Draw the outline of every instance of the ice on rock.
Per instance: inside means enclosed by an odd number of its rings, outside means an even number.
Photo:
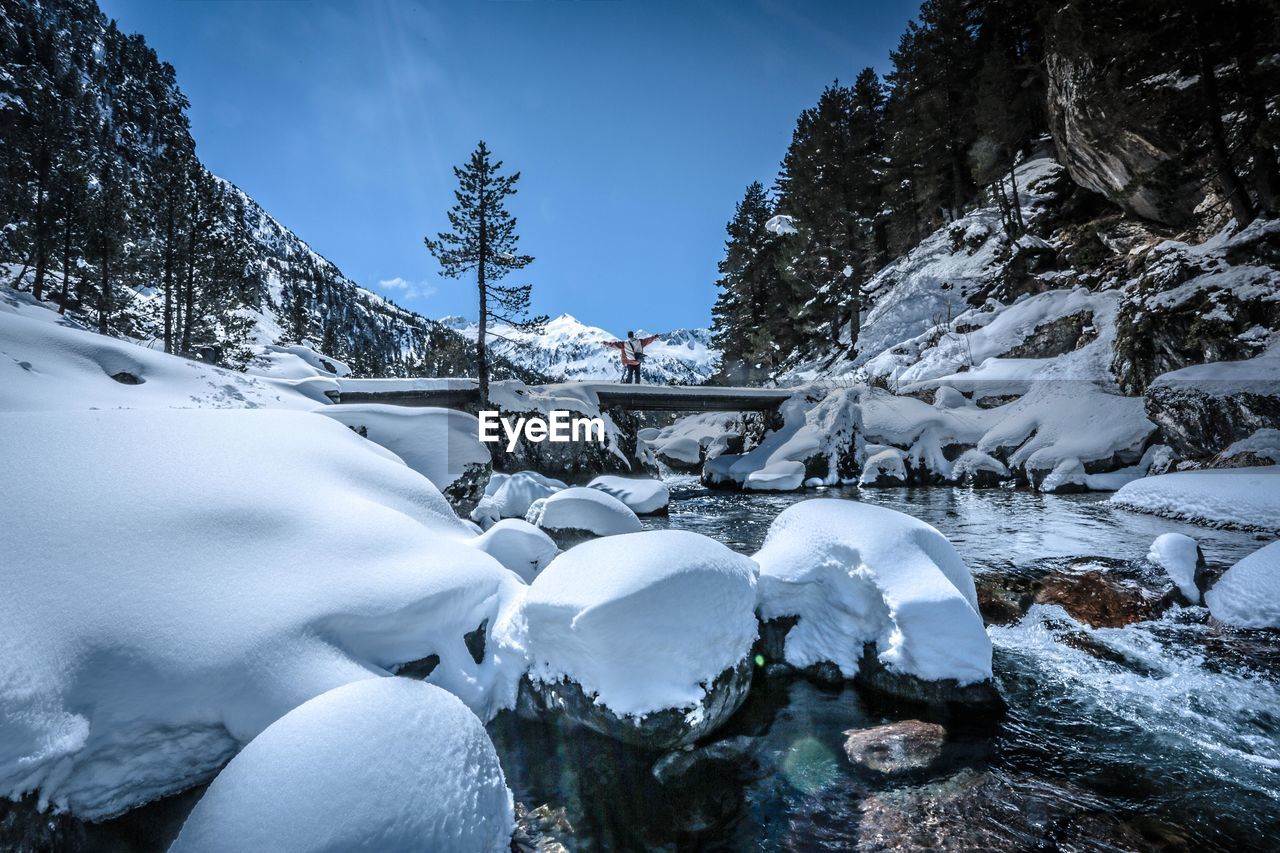
[[[893,510],[852,501],[821,499],[791,505],[776,518],[756,559],[759,566],[759,607],[762,620],[798,618],[785,637],[784,660],[800,669],[833,662],[845,678],[854,678],[862,668],[864,645],[873,643],[879,663],[890,672],[928,681],[953,680],[962,686],[990,681],[992,649],[978,611],[974,582],[967,567],[948,540],[929,524]]]
[[[300,853],[347,850],[475,852],[508,850],[515,825],[512,798],[492,744],[480,720],[457,698],[434,686],[402,678],[374,677],[337,687],[298,706],[261,732],[220,772],[191,813],[171,849],[172,853],[237,853],[248,850]]]
[[[606,536],[641,531],[642,525],[635,513],[618,499],[597,489],[584,487],[570,487],[534,502],[529,510],[525,520],[544,530],[556,532],[582,532],[597,536]]]
[[[679,711],[685,731],[673,743],[685,742],[684,734],[708,731],[734,711],[745,694],[745,681],[734,678],[727,701],[710,689],[718,677],[742,668],[757,635],[755,567],[751,560],[714,540],[688,531],[663,530],[630,534],[586,542],[559,555],[532,583],[524,607],[532,683],[546,689],[569,682],[617,718],[633,718],[633,730],[643,717],[672,709]],[[598,719],[581,720],[604,730]]]
[[[603,475],[594,479],[588,484],[589,488],[597,489],[618,499],[638,515],[644,515],[660,513],[666,510],[669,500],[669,490],[661,480],[632,478],[609,475]]]
[[[564,482],[533,471],[521,471],[510,475],[500,474],[493,475],[484,495],[470,516],[484,528],[502,518],[525,518],[532,504],[568,487]]]
[[[444,408],[403,406],[379,404],[343,404],[323,407],[317,411],[346,425],[370,440],[395,453],[411,468],[428,478],[438,489],[452,497],[459,491],[477,491],[480,480],[491,464],[490,452],[478,438],[478,419],[471,414]],[[472,479],[471,487],[465,487],[464,478]]]
[[[493,524],[486,532],[470,541],[472,545],[493,557],[506,568],[514,572],[527,582],[531,582],[538,573],[549,564],[559,551],[557,545],[546,533],[522,519],[503,519]]]
[[[1200,601],[1200,592],[1196,583],[1197,568],[1203,562],[1197,540],[1183,534],[1175,533],[1167,533],[1155,538],[1149,550],[1147,559],[1164,570],[1189,602],[1197,605]]]
[[[1280,628],[1280,542],[1273,542],[1242,559],[1230,568],[1204,596],[1205,602],[1213,616],[1224,623],[1243,628]]]
[[[1280,531],[1280,466],[1181,471],[1138,479],[1123,486],[1111,497],[1111,502],[1123,508],[1198,523],[1235,528]]]
[[[41,802],[91,820],[108,816],[206,780],[242,746],[294,707],[332,688],[435,656],[429,680],[457,695],[483,717],[513,704],[524,665],[522,648],[510,646],[503,632],[525,586],[492,557],[464,543],[474,536],[431,483],[382,448],[331,419],[306,411],[159,409],[0,414],[0,429],[10,444],[0,494],[9,514],[0,532],[0,797],[36,792]],[[462,638],[487,624],[486,653],[477,664]],[[50,519],[75,519],[50,537]]]

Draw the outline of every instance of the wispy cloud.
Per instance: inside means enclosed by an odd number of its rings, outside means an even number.
[[[390,296],[404,300],[429,297],[436,293],[438,288],[434,285],[426,282],[414,282],[398,276],[390,279],[382,280],[378,282],[379,289]]]

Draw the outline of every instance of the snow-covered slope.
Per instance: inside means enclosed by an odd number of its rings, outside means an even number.
[[[551,320],[540,335],[515,330],[501,325],[493,328],[492,348],[513,363],[552,380],[617,380],[621,372],[619,351],[603,346],[603,342],[620,340],[622,335],[582,323],[567,312]],[[709,329],[677,329],[664,334],[647,348],[643,371],[646,381],[657,384],[701,384],[717,370],[720,352],[712,348]],[[477,331],[475,324],[459,317],[445,317],[439,323],[473,341]],[[636,330],[641,336],[654,333]]]

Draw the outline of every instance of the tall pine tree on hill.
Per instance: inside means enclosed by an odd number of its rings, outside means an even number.
[[[459,184],[455,194],[456,203],[447,213],[452,230],[438,233],[436,238],[424,238],[425,245],[440,264],[442,276],[456,279],[475,272],[478,296],[478,320],[477,345],[479,393],[482,405],[488,402],[490,367],[486,343],[489,323],[502,323],[522,331],[541,332],[548,318],[544,315],[528,318],[532,285],[503,286],[497,283],[512,271],[525,268],[534,257],[518,253],[517,219],[506,209],[505,199],[515,194],[520,172],[505,176],[500,173],[503,163],[491,159],[490,152],[482,139],[466,164],[453,170]]]

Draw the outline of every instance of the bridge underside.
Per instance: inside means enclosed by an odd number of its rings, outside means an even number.
[[[578,387],[588,389],[596,395],[602,409],[618,408],[634,411],[702,412],[719,411],[767,411],[775,409],[792,394],[782,389],[669,386],[640,386],[615,383],[583,383]],[[479,403],[479,393],[475,387],[445,387],[414,389],[367,390],[347,387],[329,397],[340,403],[376,403],[406,406],[438,407],[475,410]],[[353,382],[348,385],[366,384]]]

